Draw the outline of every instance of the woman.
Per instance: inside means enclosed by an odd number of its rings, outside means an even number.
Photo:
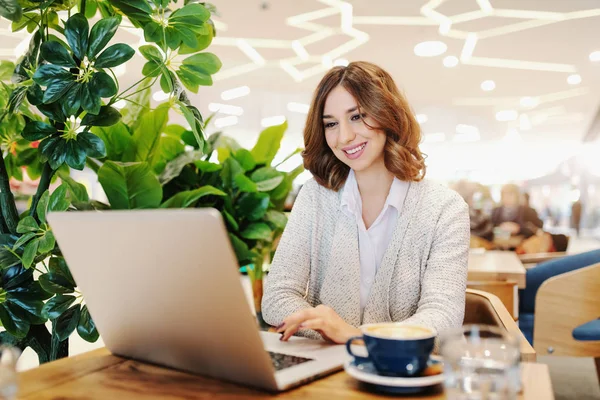
[[[304,185],[298,196],[270,269],[262,305],[263,317],[281,333],[283,341],[295,334],[343,343],[351,337],[360,334],[357,326],[367,323],[395,321],[428,326],[436,332],[463,324],[469,238],[468,207],[459,195],[445,187],[422,180],[425,173],[424,159],[418,147],[421,137],[419,127],[408,105],[388,73],[372,63],[354,62],[345,67],[335,67],[326,74],[316,89],[304,132],[305,144],[304,165],[315,177]]]
[[[543,227],[543,222],[538,216],[537,212],[527,204],[522,203],[520,190],[518,186],[514,184],[505,184],[501,190],[501,205],[492,211],[491,219],[494,227],[498,227],[502,230],[509,232],[512,235],[523,235],[526,239],[530,237]]]

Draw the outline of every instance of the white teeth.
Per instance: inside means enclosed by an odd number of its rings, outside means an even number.
[[[360,146],[350,150],[346,151],[347,154],[354,154],[358,152],[363,149],[366,145],[366,143],[364,143],[364,144]]]

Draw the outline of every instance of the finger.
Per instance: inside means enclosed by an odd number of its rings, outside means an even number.
[[[289,326],[283,333],[282,331],[282,337],[279,339],[282,341],[286,341],[292,336],[299,330],[299,324]]]
[[[299,329],[325,330],[325,321],[321,318],[315,318],[313,319],[307,320],[302,323],[299,325]]]
[[[280,333],[284,331],[291,326],[298,325],[304,321],[316,317],[315,313],[316,313],[315,309],[311,308],[306,308],[308,309],[303,309],[296,312],[292,314],[285,319],[282,324],[277,327],[277,332]]]

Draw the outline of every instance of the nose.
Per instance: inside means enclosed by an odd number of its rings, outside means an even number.
[[[341,120],[340,125],[340,132],[339,139],[342,144],[346,144],[350,143],[355,139],[356,135],[353,130],[351,126],[346,122]]]

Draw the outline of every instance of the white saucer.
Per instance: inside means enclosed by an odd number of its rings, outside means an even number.
[[[380,375],[375,368],[370,362],[359,362],[353,360],[346,363],[344,366],[345,371],[354,378],[364,383],[375,385],[377,390],[394,393],[416,393],[443,382],[444,380],[444,373],[432,376],[412,377],[399,377]],[[436,356],[432,356],[431,359],[434,363],[441,363],[441,357]]]

